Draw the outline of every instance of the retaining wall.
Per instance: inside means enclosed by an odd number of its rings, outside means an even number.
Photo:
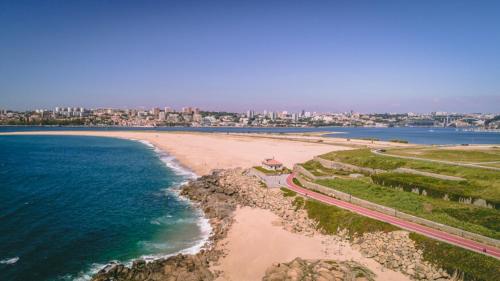
[[[295,165],[293,169],[293,171],[297,173],[297,174],[301,174],[313,180],[313,181],[325,179],[334,179],[338,177],[336,176],[317,176],[313,174],[302,166],[300,165]]]
[[[406,173],[431,177],[444,180],[459,181],[465,181],[466,179],[459,177],[434,173],[422,171],[417,170],[409,168],[403,168],[402,167],[395,169],[394,172],[402,173]]]

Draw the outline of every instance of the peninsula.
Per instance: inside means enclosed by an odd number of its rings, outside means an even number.
[[[318,164],[317,155],[326,155],[332,160],[337,155],[368,149],[379,151],[389,150],[402,155],[423,148],[411,144],[335,138],[324,138],[318,135],[243,134],[141,131],[51,131],[47,132],[20,132],[4,134],[24,134],[67,135],[111,137],[147,141],[173,156],[183,165],[202,177],[183,187],[182,194],[198,204],[212,224],[213,231],[210,241],[200,253],[194,256],[181,255],[148,263],[136,261],[130,269],[118,264],[108,265],[93,278],[97,281],[114,280],[301,280],[334,280],[491,280],[483,277],[499,273],[500,263],[497,259],[415,235],[388,224],[334,207],[328,206],[284,188],[267,188],[260,179],[248,173],[251,167],[259,166],[265,158],[279,159],[285,167],[292,168],[300,163],[304,173],[301,180],[307,180],[307,172],[328,184],[327,177],[347,178],[356,174],[353,170],[347,173],[326,168]],[[451,254],[473,264],[479,260],[483,263],[480,274],[466,266],[459,268],[453,262],[443,263],[446,257],[430,258],[439,251],[429,246],[438,247],[447,246]],[[347,189],[351,183],[344,182]]]

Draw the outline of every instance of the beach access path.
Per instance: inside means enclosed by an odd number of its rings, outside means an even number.
[[[410,222],[394,217],[375,211],[371,210],[319,193],[310,190],[296,185],[293,181],[295,175],[292,172],[287,179],[287,188],[298,193],[299,194],[317,200],[326,204],[333,205],[356,213],[367,217],[392,224],[403,229],[418,233],[431,238],[445,242],[470,250],[488,255],[500,259],[500,249],[458,236]]]

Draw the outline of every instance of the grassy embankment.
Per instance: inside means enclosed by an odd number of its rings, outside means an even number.
[[[442,199],[446,195],[454,201],[459,201],[459,198],[475,197],[475,187],[470,185],[469,181],[462,181],[439,179],[434,177],[405,173],[389,172],[385,173],[370,175],[373,182],[383,186],[403,188],[406,191],[411,191],[417,187],[420,191],[425,190],[428,196]]]
[[[411,233],[410,238],[415,241],[417,247],[423,251],[424,259],[435,265],[447,270],[451,274],[457,272],[467,281],[486,281],[495,280],[496,276],[500,276],[500,261],[494,258],[470,251],[417,234]],[[380,231],[387,232],[398,230],[398,228],[389,224],[355,214],[351,212],[310,199],[306,200],[302,197],[297,196],[294,201],[295,209],[303,208],[307,211],[308,217],[314,220],[318,223],[318,228],[328,234],[335,234],[338,230],[346,229],[351,237],[365,233]]]
[[[472,163],[487,162],[500,161],[500,148],[498,147],[481,148],[473,149],[469,148],[465,149],[438,148],[434,147],[430,148],[426,147],[422,147],[418,148],[409,148],[401,149],[397,148],[388,150],[387,153],[396,155],[414,157],[437,160],[443,160],[464,163]]]
[[[500,210],[484,208],[452,201],[443,200],[443,194],[455,195],[465,197],[472,196],[492,201],[497,200],[500,196],[499,173],[495,171],[425,162],[400,159],[375,155],[365,148],[361,150],[341,151],[323,155],[324,158],[364,167],[388,170],[404,167],[431,172],[463,177],[467,181],[456,181],[444,180],[412,174],[386,173],[373,176],[374,181],[370,176],[356,179],[342,178],[316,181],[320,184],[345,192],[362,199],[397,209],[403,212],[490,237],[500,239]],[[303,165],[311,171],[321,171],[323,175],[333,175],[330,170],[322,167],[318,162],[311,161]],[[428,196],[424,196],[408,191],[412,188],[417,187],[427,190]],[[405,191],[390,186],[407,187]]]
[[[312,160],[310,160],[300,165],[313,174],[313,175],[318,176],[330,176],[334,175],[343,176],[348,176],[352,172],[340,170],[327,168],[323,167],[319,162]]]
[[[424,260],[425,260],[444,269],[450,274],[457,272],[466,281],[482,281],[499,280],[500,272],[500,261],[494,258],[467,250],[414,233],[410,233],[410,238],[415,242],[417,247],[423,251]]]
[[[476,198],[481,198],[489,202],[500,203],[500,172],[498,171],[470,167],[466,167],[418,160],[401,159],[390,157],[376,155],[367,149],[361,149],[359,150],[339,151],[326,154],[321,156],[326,159],[342,162],[362,167],[386,170],[392,170],[400,167],[409,168],[422,171],[465,178],[467,183],[450,182],[447,186],[448,189],[452,184],[457,186],[454,194],[466,197],[470,196]],[[438,181],[434,178],[428,182],[433,180]],[[427,187],[432,189],[432,186]]]
[[[356,197],[382,205],[390,207],[406,213],[441,223],[497,239],[500,239],[500,213],[498,210],[485,208],[424,196],[379,185],[369,182],[369,178],[362,179],[343,179],[321,180],[317,181],[318,184],[351,194]]]
[[[326,233],[329,234],[335,234],[338,230],[347,229],[350,236],[361,235],[367,232],[383,231],[385,232],[398,230],[398,228],[390,224],[362,216],[349,211],[344,210],[334,206],[329,205],[313,200],[306,200],[302,205],[306,210],[310,218],[318,222],[318,227]]]
[[[281,189],[280,187],[280,189],[285,197],[291,197],[296,196],[297,193],[293,191],[282,187]]]

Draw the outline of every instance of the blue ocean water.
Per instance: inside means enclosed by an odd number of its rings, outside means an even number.
[[[382,140],[400,139],[408,141],[415,144],[437,144],[441,145],[448,144],[500,144],[500,132],[473,131],[461,129],[449,128],[411,127],[377,128],[353,127],[329,127],[307,128],[267,128],[245,127],[157,127],[153,128],[135,127],[107,127],[103,128],[97,127],[51,127],[29,126],[17,126],[13,127],[6,126],[0,127],[0,132],[25,131],[37,131],[48,130],[53,131],[76,130],[122,131],[125,130],[132,131],[136,130],[157,131],[187,131],[210,132],[249,133],[292,133],[315,132],[333,132],[327,137],[360,138],[376,138]]]
[[[188,172],[184,172],[166,155],[159,154],[154,148],[136,141],[109,138],[74,136],[0,136],[0,280],[18,281],[75,280],[85,280],[93,272],[112,260],[127,262],[139,257],[153,258],[183,251],[195,251],[207,236],[207,222],[202,219],[199,212],[186,201],[179,198],[176,193],[176,187],[190,176]]]

